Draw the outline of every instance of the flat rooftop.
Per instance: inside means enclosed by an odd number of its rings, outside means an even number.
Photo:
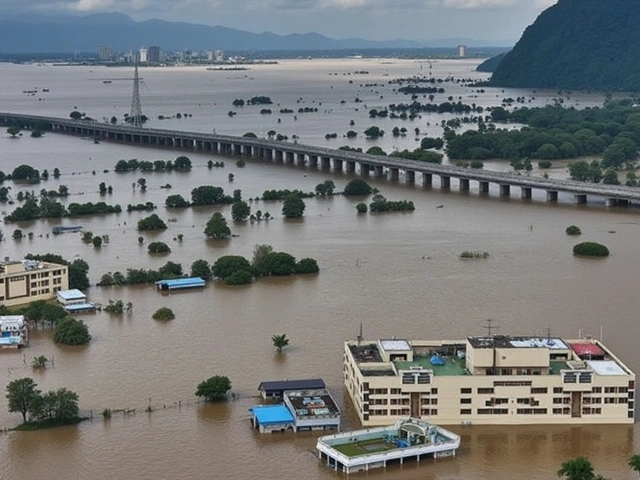
[[[354,358],[357,363],[381,363],[382,359],[377,344],[365,344],[361,345],[350,345],[349,347]]]
[[[469,343],[475,348],[547,348],[553,350],[568,350],[570,347],[561,339],[557,337],[552,338],[534,337],[515,337],[503,335],[497,335],[489,337],[468,337]]]
[[[430,358],[422,357],[414,358],[413,362],[394,361],[397,370],[409,370],[413,367],[421,367],[425,369],[433,370],[435,376],[456,376],[469,375],[466,369],[464,358],[439,356],[439,358],[445,363],[441,365],[433,365]]]
[[[325,389],[320,389],[316,390],[310,390],[288,391],[284,393],[293,407],[295,416],[303,419],[307,417],[312,418],[321,416],[324,417],[335,417],[340,415],[340,411],[330,393]]]
[[[265,425],[289,423],[294,423],[294,419],[291,413],[287,407],[283,405],[256,405],[250,409],[260,424]]]

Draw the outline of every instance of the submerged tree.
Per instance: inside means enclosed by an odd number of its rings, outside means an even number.
[[[279,335],[274,335],[271,337],[273,345],[277,348],[278,353],[281,353],[283,348],[289,345],[289,340],[286,336],[286,334],[283,334]]]
[[[231,388],[231,382],[228,377],[216,375],[198,384],[195,395],[199,397],[203,397],[208,401],[212,401],[225,399],[227,393]]]

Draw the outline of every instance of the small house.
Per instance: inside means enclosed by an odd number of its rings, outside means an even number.
[[[203,287],[205,286],[205,282],[202,278],[198,277],[191,277],[187,278],[181,278],[165,280],[162,280],[155,282],[156,289],[163,291],[170,291],[186,289]]]

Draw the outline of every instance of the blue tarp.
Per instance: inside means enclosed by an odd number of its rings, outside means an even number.
[[[441,366],[445,364],[445,361],[440,357],[436,355],[435,355],[431,357],[430,360],[431,365],[436,366]]]

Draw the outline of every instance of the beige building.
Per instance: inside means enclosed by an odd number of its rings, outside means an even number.
[[[344,380],[347,391],[364,426],[387,425],[401,418],[409,416],[440,424],[546,424],[554,423],[577,424],[617,424],[634,422],[635,374],[600,342],[591,339],[567,340],[556,338],[513,337],[497,335],[490,337],[470,337],[465,340],[443,341],[410,341],[403,339],[368,341],[346,341],[344,353]]]
[[[0,304],[10,307],[25,304],[38,300],[49,300],[55,298],[58,291],[68,289],[69,282],[68,277],[68,266],[32,260],[10,261],[0,262]]]

